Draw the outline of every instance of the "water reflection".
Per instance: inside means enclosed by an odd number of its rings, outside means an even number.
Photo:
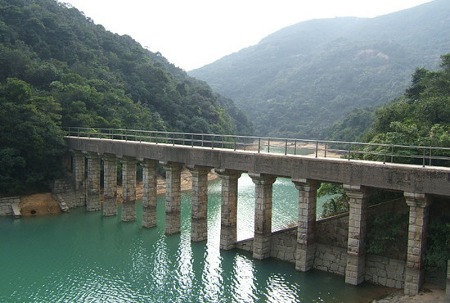
[[[120,216],[104,218],[101,213],[86,213],[84,209],[76,209],[67,214],[42,218],[24,218],[14,221],[9,218],[0,218],[0,243],[7,243],[0,251],[0,302],[206,302],[359,302],[361,292],[368,287],[357,288],[345,285],[343,278],[313,271],[305,274],[295,271],[294,265],[270,259],[262,261],[252,260],[251,255],[238,251],[220,251],[220,180],[209,185],[208,218],[208,242],[190,243],[190,194],[182,194],[182,234],[166,236],[164,232],[165,228],[164,196],[158,199],[158,226],[150,229],[141,228],[142,204],[138,205],[137,222],[122,223]],[[280,179],[274,184],[274,200],[273,229],[297,219],[296,203],[299,194],[290,180]],[[239,182],[238,221],[239,239],[253,237],[254,211],[254,183],[244,174]]]
[[[233,270],[233,276],[232,287],[234,295],[233,302],[254,302],[256,298],[257,289],[256,289],[253,263],[248,259],[240,255],[236,255],[234,259]]]

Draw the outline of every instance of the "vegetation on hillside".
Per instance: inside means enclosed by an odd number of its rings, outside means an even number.
[[[107,31],[73,7],[53,0],[0,0],[0,156],[0,195],[17,193],[26,189],[47,187],[49,180],[59,172],[58,158],[63,150],[62,129],[69,126],[131,128],[139,129],[232,134],[248,134],[252,132],[252,127],[248,120],[231,100],[214,93],[206,83],[190,77],[183,71],[167,61],[161,54],[149,52],[129,36],[120,36]]]
[[[306,21],[283,29],[264,38],[260,43],[223,58],[209,65],[190,72],[190,74],[206,81],[220,93],[232,99],[251,117],[258,135],[305,138],[329,138],[330,134],[339,139],[348,139],[350,129],[341,134],[334,133],[334,123],[356,108],[374,108],[400,96],[408,85],[409,77],[416,67],[436,68],[439,63],[439,56],[450,51],[450,22],[450,2],[446,0],[437,0],[414,8],[380,17],[364,19],[356,18],[338,18]]]
[[[421,146],[450,147],[450,54],[442,56],[441,70],[436,71],[432,71],[422,68],[417,69],[412,78],[412,82],[410,86],[406,91],[403,97],[399,98],[388,104],[377,109],[374,122],[371,128],[365,135],[367,142],[389,144],[397,144]],[[416,163],[421,159],[407,158],[401,158],[402,162]],[[406,156],[411,156],[420,151],[409,150],[407,151],[401,151]],[[450,152],[434,152],[433,156],[450,156]],[[449,161],[440,163],[436,162],[433,164],[450,165]],[[371,159],[376,156],[366,156],[365,159]],[[373,151],[373,147],[367,147],[367,149]]]

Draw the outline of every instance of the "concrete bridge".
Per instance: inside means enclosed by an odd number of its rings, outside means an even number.
[[[166,172],[167,188],[165,207],[166,211],[166,234],[180,233],[180,194],[181,190],[180,173],[184,166],[189,168],[193,176],[191,241],[205,241],[207,236],[207,207],[208,191],[207,174],[213,168],[222,179],[220,248],[225,250],[235,248],[237,240],[238,179],[243,172],[248,173],[255,184],[255,225],[253,245],[253,257],[261,260],[270,256],[272,205],[272,185],[278,176],[290,178],[299,192],[299,209],[295,264],[297,271],[307,271],[312,268],[315,248],[316,192],[321,182],[342,183],[350,201],[347,254],[345,273],[345,283],[357,285],[364,281],[365,269],[365,250],[367,199],[373,188],[402,192],[409,210],[408,244],[404,283],[405,294],[417,294],[424,280],[423,262],[427,225],[428,208],[435,197],[450,197],[450,168],[426,165],[440,158],[432,157],[432,147],[418,153],[419,165],[387,163],[386,159],[393,160],[395,155],[391,152],[395,147],[387,147],[388,152],[382,156],[383,162],[355,160],[351,156],[358,152],[335,148],[336,142],[301,141],[290,139],[275,140],[267,138],[231,137],[210,135],[189,134],[148,132],[143,133],[96,130],[87,132],[76,129],[69,132],[65,139],[69,148],[73,151],[72,166],[76,190],[83,191],[85,175],[87,175],[86,206],[89,211],[102,210],[105,216],[117,215],[117,162],[122,162],[122,182],[123,190],[122,221],[136,220],[136,163],[142,163],[144,187],[143,196],[143,226],[148,227],[156,226],[156,168],[158,163],[162,164]],[[103,206],[100,195],[100,174],[102,162],[104,174]],[[311,154],[301,155],[304,149],[310,149]],[[274,150],[278,153],[270,153],[270,149]]]

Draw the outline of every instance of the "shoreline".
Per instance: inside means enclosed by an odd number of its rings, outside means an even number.
[[[20,209],[23,216],[39,216],[63,213],[62,212],[57,202],[49,191],[45,193],[41,193],[30,195],[20,197]],[[192,175],[188,169],[183,169],[181,173],[181,192],[187,192],[192,191]],[[166,193],[166,183],[164,178],[158,175],[157,180],[157,196],[160,197]],[[136,200],[142,199],[143,187],[143,181],[136,182]],[[117,192],[117,203],[119,206],[122,202],[122,187],[118,185]],[[212,171],[208,173],[208,182],[216,180],[220,177]]]

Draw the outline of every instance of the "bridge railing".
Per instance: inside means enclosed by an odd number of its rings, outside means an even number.
[[[318,140],[262,137],[195,133],[153,131],[122,129],[69,127],[66,132],[68,136],[144,142],[159,144],[165,144],[214,149],[218,148],[261,153],[308,156],[318,158],[344,158],[350,160],[363,160],[394,163],[402,163],[426,166],[450,166],[450,148],[444,147],[422,146],[412,146],[392,144],[381,144],[354,142]]]

